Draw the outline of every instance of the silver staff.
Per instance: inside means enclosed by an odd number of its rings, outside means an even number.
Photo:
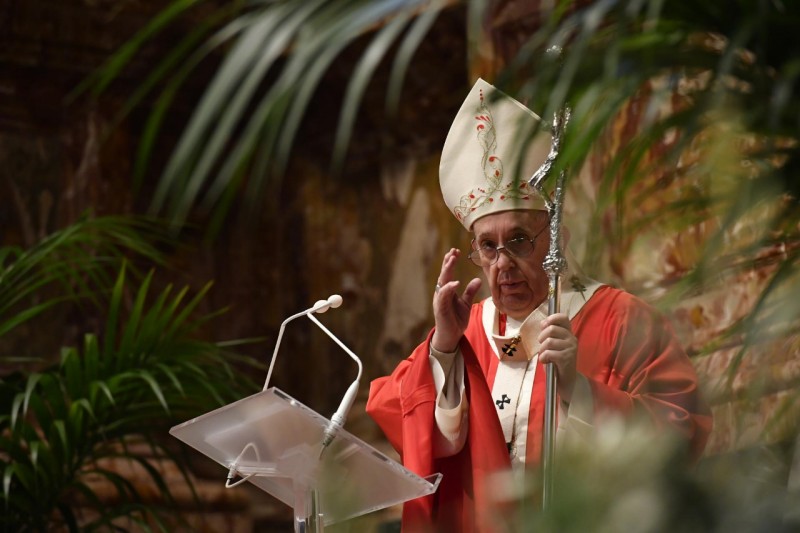
[[[562,218],[566,171],[562,169],[557,177],[552,199],[544,190],[543,183],[550,172],[553,163],[558,155],[562,136],[570,117],[570,108],[564,107],[560,112],[556,113],[553,119],[551,150],[547,158],[529,181],[530,185],[541,195],[548,210],[550,222],[550,242],[549,251],[543,263],[543,267],[549,278],[548,303],[548,315],[558,313],[560,308],[561,275],[567,271],[567,263],[563,253],[561,236]],[[552,501],[554,454],[556,423],[556,400],[557,376],[553,363],[545,364],[546,377],[546,391],[544,421],[542,461],[543,469],[543,506],[546,510]]]

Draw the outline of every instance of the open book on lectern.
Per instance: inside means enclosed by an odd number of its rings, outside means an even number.
[[[320,300],[312,308],[287,318],[281,326],[263,391],[173,427],[169,433],[223,466],[229,488],[243,481],[252,483],[293,508],[297,519],[309,516],[309,495],[313,496],[315,513],[324,524],[330,524],[436,492],[441,474],[422,478],[360,439],[346,431],[342,426],[356,394],[361,372],[361,362],[349,349],[312,315],[341,304],[341,297],[335,295],[327,300]],[[267,388],[284,328],[289,321],[304,315],[313,321],[358,362],[359,376],[349,389],[336,413],[329,420],[277,388]]]

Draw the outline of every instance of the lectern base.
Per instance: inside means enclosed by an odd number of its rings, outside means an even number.
[[[320,511],[319,500],[319,492],[316,490],[305,490],[299,489],[296,494],[296,498],[294,510],[294,529],[295,533],[322,533],[324,529],[324,521],[323,516]]]

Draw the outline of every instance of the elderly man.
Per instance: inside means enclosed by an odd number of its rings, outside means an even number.
[[[666,321],[654,309],[632,295],[581,277],[574,262],[561,299],[561,313],[547,316],[548,279],[541,265],[549,247],[548,215],[540,198],[528,187],[527,180],[543,162],[550,147],[550,136],[541,133],[530,143],[518,142],[535,132],[539,118],[516,101],[479,79],[455,118],[444,146],[440,168],[440,182],[445,202],[463,226],[474,234],[468,259],[482,270],[492,296],[474,304],[474,299],[483,281],[474,278],[463,289],[454,276],[455,264],[465,256],[454,247],[445,254],[433,298],[435,327],[426,340],[389,376],[373,381],[367,408],[402,457],[405,465],[422,476],[441,471],[445,475],[436,494],[404,505],[403,528],[414,530],[457,531],[481,530],[491,522],[488,477],[497,472],[538,464],[541,456],[545,384],[544,363],[554,363],[558,377],[559,439],[590,430],[609,413],[628,415],[645,412],[656,425],[683,437],[695,457],[702,452],[712,421],[698,395],[696,373]]]

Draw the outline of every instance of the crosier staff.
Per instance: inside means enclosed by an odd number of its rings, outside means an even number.
[[[550,244],[548,253],[543,262],[543,267],[548,276],[549,282],[548,297],[548,315],[558,313],[560,308],[561,275],[567,271],[567,264],[563,251],[561,235],[562,221],[562,211],[564,196],[566,170],[562,169],[558,174],[552,198],[545,192],[543,185],[559,152],[562,136],[570,117],[570,109],[566,107],[554,114],[552,130],[552,143],[550,152],[544,162],[528,182],[541,195],[549,214],[550,236]],[[552,501],[554,456],[556,425],[556,397],[557,379],[556,370],[553,363],[547,363],[545,367],[546,383],[542,457],[543,473],[543,508],[547,509]]]

